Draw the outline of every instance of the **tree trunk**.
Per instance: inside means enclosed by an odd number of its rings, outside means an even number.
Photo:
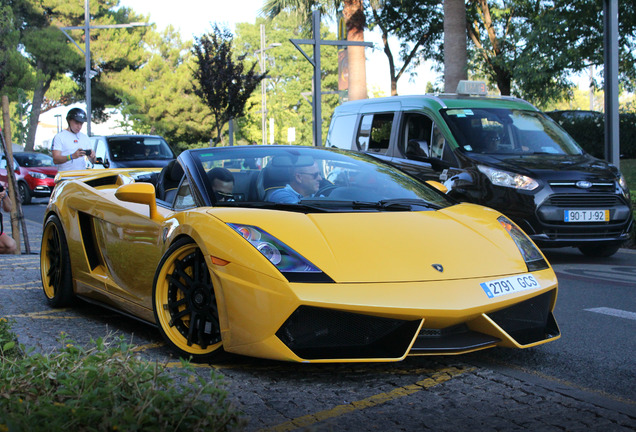
[[[466,30],[467,26],[465,0],[444,0],[444,91],[447,93],[455,92],[459,81],[467,79],[467,53]]]
[[[366,66],[365,47],[361,46],[349,46],[347,49],[348,53],[349,71],[349,91],[348,96],[349,100],[367,99],[366,72]],[[366,25],[366,21],[362,6],[362,0],[344,0],[343,15],[345,19],[347,30],[347,41],[364,42],[364,29]]]
[[[38,81],[34,91],[31,114],[30,113],[28,131],[24,151],[33,151],[34,149],[35,138],[39,121],[39,117],[44,99],[44,97],[50,86],[52,81],[52,78],[47,78],[46,81]]]

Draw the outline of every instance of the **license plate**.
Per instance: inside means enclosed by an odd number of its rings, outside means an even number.
[[[579,210],[564,210],[564,222],[600,222],[609,221],[610,217],[609,210],[590,210],[583,209]]]
[[[506,278],[494,280],[482,283],[480,285],[488,297],[491,298],[531,289],[536,289],[541,288],[541,286],[532,274],[525,274]]]

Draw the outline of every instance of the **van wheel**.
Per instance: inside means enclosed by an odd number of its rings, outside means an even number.
[[[615,245],[606,245],[598,246],[600,245],[583,246],[579,247],[580,252],[589,257],[609,257],[615,254],[619,250],[621,245],[619,243],[618,245],[614,244]]]

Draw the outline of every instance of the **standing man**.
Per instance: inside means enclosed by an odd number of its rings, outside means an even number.
[[[84,156],[88,156],[94,164],[95,155],[91,150],[90,140],[87,135],[83,134],[81,130],[87,119],[86,113],[81,108],[74,108],[69,110],[66,117],[68,124],[68,128],[60,132],[54,137],[52,145],[52,151],[53,161],[57,166],[59,171],[78,170],[83,170],[87,168],[86,159]]]
[[[12,209],[12,202],[5,190],[4,186],[0,182],[0,254],[14,254],[17,250],[17,246],[15,240],[3,231],[3,219],[1,211],[10,212]]]

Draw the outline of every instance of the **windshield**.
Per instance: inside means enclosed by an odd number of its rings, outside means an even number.
[[[53,158],[48,155],[40,153],[15,153],[13,156],[16,161],[20,166],[32,168],[33,167],[54,167]]]
[[[118,161],[148,160],[169,160],[174,159],[174,155],[166,141],[159,137],[130,136],[132,137],[112,137],[108,138],[108,144],[110,151],[113,160]]]
[[[343,150],[298,146],[245,146],[213,149],[192,150],[193,160],[200,165],[200,171],[206,178],[208,193],[213,199],[215,205],[274,208],[309,212],[316,211],[405,211],[443,208],[453,204],[448,198],[436,190],[399,170],[365,154]]]
[[[573,139],[555,123],[539,112],[524,110],[485,108],[475,108],[471,109],[446,109],[443,113],[453,133],[461,148],[465,151],[486,154],[535,154],[578,155],[582,153],[581,149]]]

